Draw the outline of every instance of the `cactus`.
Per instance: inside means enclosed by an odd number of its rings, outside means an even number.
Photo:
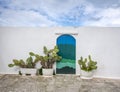
[[[41,61],[42,68],[52,68],[54,63],[54,62],[59,61],[60,61],[62,57],[57,54],[59,51],[58,47],[56,46],[52,49],[48,50],[47,47],[44,46],[43,49],[45,51],[43,51],[45,55],[43,56],[36,54],[32,52],[30,52],[30,55],[35,56],[35,60],[37,61]]]
[[[94,70],[98,69],[97,68],[97,62],[92,60],[90,55],[89,54],[88,59],[86,57],[84,60],[82,56],[78,61],[79,66],[80,65],[81,70],[88,71],[88,72]]]
[[[8,64],[9,67],[20,66],[18,67],[25,68],[35,68],[35,64],[39,61],[35,59],[34,61],[31,54],[28,55],[30,55],[26,60],[25,62],[23,59],[17,60],[18,59],[13,59],[13,63],[12,64]]]
[[[60,61],[62,57],[57,54],[59,51],[58,47],[56,46],[52,49],[48,50],[45,46],[43,47],[44,51],[43,51],[45,55],[43,56],[33,53],[34,52],[29,52],[29,56],[30,55],[26,60],[25,62],[23,59],[17,60],[18,59],[13,59],[13,63],[8,65],[10,67],[18,66],[22,68],[35,68],[35,64],[40,61],[41,61],[41,64],[43,68],[52,68],[54,63],[54,62],[59,61]],[[35,57],[35,59],[31,58],[34,57]]]

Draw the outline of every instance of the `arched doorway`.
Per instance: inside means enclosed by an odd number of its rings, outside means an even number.
[[[76,72],[76,41],[74,37],[70,35],[66,34],[64,34],[62,35],[57,38],[57,45],[59,49],[60,50],[58,54],[62,56],[62,60],[61,61],[56,63],[56,73],[59,74],[75,74]]]

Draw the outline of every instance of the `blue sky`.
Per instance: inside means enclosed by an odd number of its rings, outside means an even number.
[[[83,26],[91,26],[110,27],[120,27],[120,0],[0,0],[0,26],[5,26],[30,27],[45,27],[64,26],[76,26],[74,27]]]

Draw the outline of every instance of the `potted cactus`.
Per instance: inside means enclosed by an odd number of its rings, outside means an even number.
[[[20,68],[19,72],[24,76],[27,74],[30,74],[32,76],[36,75],[36,73],[37,69],[35,67],[37,62],[38,62],[35,58],[34,60],[31,55],[25,60],[27,61],[22,60],[24,59],[16,60],[18,59],[13,59],[13,63],[12,63],[7,66],[12,67],[16,66]]]
[[[86,79],[92,79],[94,74],[94,70],[98,69],[97,68],[97,62],[92,60],[90,55],[89,54],[88,58],[83,59],[83,57],[81,57],[78,61],[79,66],[80,64],[81,74],[81,78]]]
[[[46,55],[42,56],[37,54],[35,54],[32,52],[30,52],[30,56],[31,55],[36,57],[36,60],[40,61],[40,62],[42,66],[42,72],[44,76],[52,76],[53,74],[53,66],[56,61],[60,61],[62,57],[57,54],[59,51],[58,47],[56,46],[52,49],[48,50],[44,45],[43,51],[44,49],[44,54]]]

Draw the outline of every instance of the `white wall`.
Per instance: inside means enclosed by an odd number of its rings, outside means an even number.
[[[73,37],[75,37],[77,42],[76,53],[77,57],[76,55],[77,61],[80,57],[81,56],[86,57],[90,54],[92,55],[93,59],[95,59],[98,63],[98,68],[95,76],[98,77],[105,77],[116,78],[120,78],[120,34],[120,28],[106,28],[94,27],[90,27],[70,28],[56,28],[58,27],[52,28],[31,28],[7,27],[1,27],[0,30],[0,73],[3,74],[9,73],[9,74],[13,73],[17,73],[18,72],[13,69],[15,68],[10,68],[9,69],[8,64],[12,62],[12,59],[19,59],[28,57],[28,53],[31,51],[42,54],[43,48],[43,46],[47,46],[49,48],[53,48],[53,47],[56,43],[56,38],[60,35],[55,35],[55,33],[77,33],[79,34]],[[78,75],[80,71],[79,69],[79,66],[76,62],[77,72]]]

